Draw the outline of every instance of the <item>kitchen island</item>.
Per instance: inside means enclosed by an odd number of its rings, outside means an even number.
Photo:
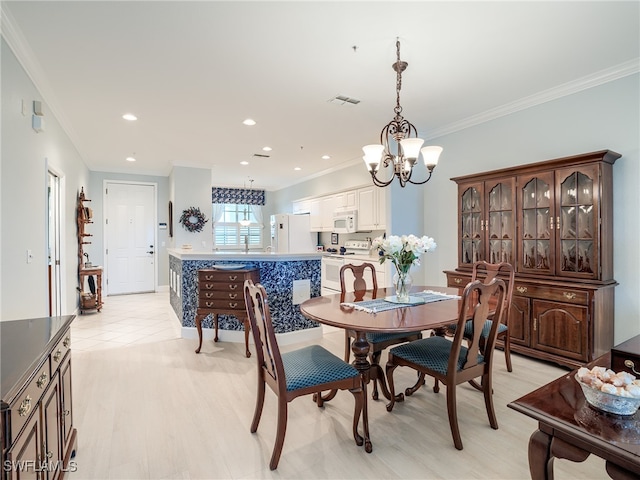
[[[170,292],[170,303],[182,327],[182,338],[197,338],[195,317],[198,306],[198,270],[213,268],[217,266],[243,268],[258,268],[260,281],[266,289],[274,328],[277,334],[287,334],[283,343],[301,341],[321,336],[322,331],[318,323],[307,319],[300,313],[299,304],[306,299],[320,295],[321,268],[319,263],[323,253],[277,253],[265,252],[199,251],[188,249],[168,249],[169,256]],[[221,341],[244,342],[244,325],[234,315],[219,315],[218,322]],[[210,314],[202,322],[205,339],[213,339],[213,320]],[[279,335],[279,341],[283,341],[283,335]]]

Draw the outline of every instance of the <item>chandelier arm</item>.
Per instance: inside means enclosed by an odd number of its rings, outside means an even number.
[[[395,175],[391,175],[393,176],[387,181],[381,181],[372,170],[370,172],[374,185],[380,187],[385,187],[389,185],[394,181]]]
[[[416,182],[410,179],[408,179],[408,183],[414,184],[415,185],[419,185],[427,183],[431,178],[433,170],[430,170],[429,173],[428,177],[425,180]]]

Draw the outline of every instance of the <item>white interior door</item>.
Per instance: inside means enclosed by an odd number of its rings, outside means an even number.
[[[107,183],[105,199],[106,207],[106,260],[107,291],[109,295],[149,292],[155,291],[154,279],[155,271],[155,185],[116,183]]]
[[[62,314],[61,301],[62,297],[61,292],[60,243],[60,178],[53,172],[48,170],[48,194],[47,198],[48,206],[47,232],[48,240],[48,271],[49,293],[49,316],[58,316]]]

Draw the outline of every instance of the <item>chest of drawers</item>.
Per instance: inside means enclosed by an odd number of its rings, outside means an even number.
[[[198,270],[198,304],[195,321],[199,339],[198,347],[196,353],[200,352],[202,344],[202,321],[207,315],[211,314],[213,318],[215,331],[214,341],[218,341],[218,314],[231,315],[242,321],[244,325],[246,357],[250,357],[249,344],[249,335],[250,327],[245,307],[243,289],[245,280],[250,279],[255,283],[259,283],[259,270],[255,268],[245,268],[234,270],[222,270],[213,268]]]

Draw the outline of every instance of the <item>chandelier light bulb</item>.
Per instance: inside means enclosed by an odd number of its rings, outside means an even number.
[[[429,170],[433,170],[437,166],[440,154],[443,150],[443,148],[439,146],[428,146],[422,148],[421,151],[423,159],[425,165]]]

